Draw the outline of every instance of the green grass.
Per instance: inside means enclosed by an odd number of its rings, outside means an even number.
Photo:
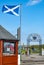
[[[40,50],[42,47],[44,50],[44,45],[41,46],[41,48],[40,47],[40,45],[33,45],[29,47],[29,48],[31,54],[35,53],[33,54],[38,53],[40,52]],[[24,54],[26,53],[26,50],[25,49],[21,49],[21,53]],[[36,49],[34,50],[34,52],[32,48]]]

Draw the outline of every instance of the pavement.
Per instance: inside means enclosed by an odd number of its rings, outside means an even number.
[[[30,55],[23,55],[21,56],[22,60],[21,61],[21,65],[44,65],[44,56],[41,56],[37,54],[34,54]]]

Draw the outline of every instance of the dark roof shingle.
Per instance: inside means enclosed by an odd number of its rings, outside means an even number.
[[[11,40],[17,40],[15,36],[14,36],[4,28],[0,25],[0,39]]]

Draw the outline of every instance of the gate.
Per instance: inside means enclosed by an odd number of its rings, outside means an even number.
[[[27,54],[30,55],[30,50],[29,45],[30,47],[30,42],[39,42],[39,55],[42,55],[42,40],[40,35],[39,34],[33,33],[34,34],[29,34],[27,38],[27,45],[28,49]]]

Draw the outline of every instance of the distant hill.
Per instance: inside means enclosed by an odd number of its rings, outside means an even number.
[[[35,48],[39,48],[40,45],[32,45],[28,47],[30,47],[30,48],[34,47]],[[23,45],[22,45],[18,47],[19,49],[23,47]],[[44,45],[42,45],[41,46],[44,50]],[[24,45],[25,48],[27,45]]]
[[[40,45],[34,45],[30,46],[30,48],[34,47],[35,48],[39,48],[40,46]],[[41,45],[42,48],[44,49],[44,45]]]

